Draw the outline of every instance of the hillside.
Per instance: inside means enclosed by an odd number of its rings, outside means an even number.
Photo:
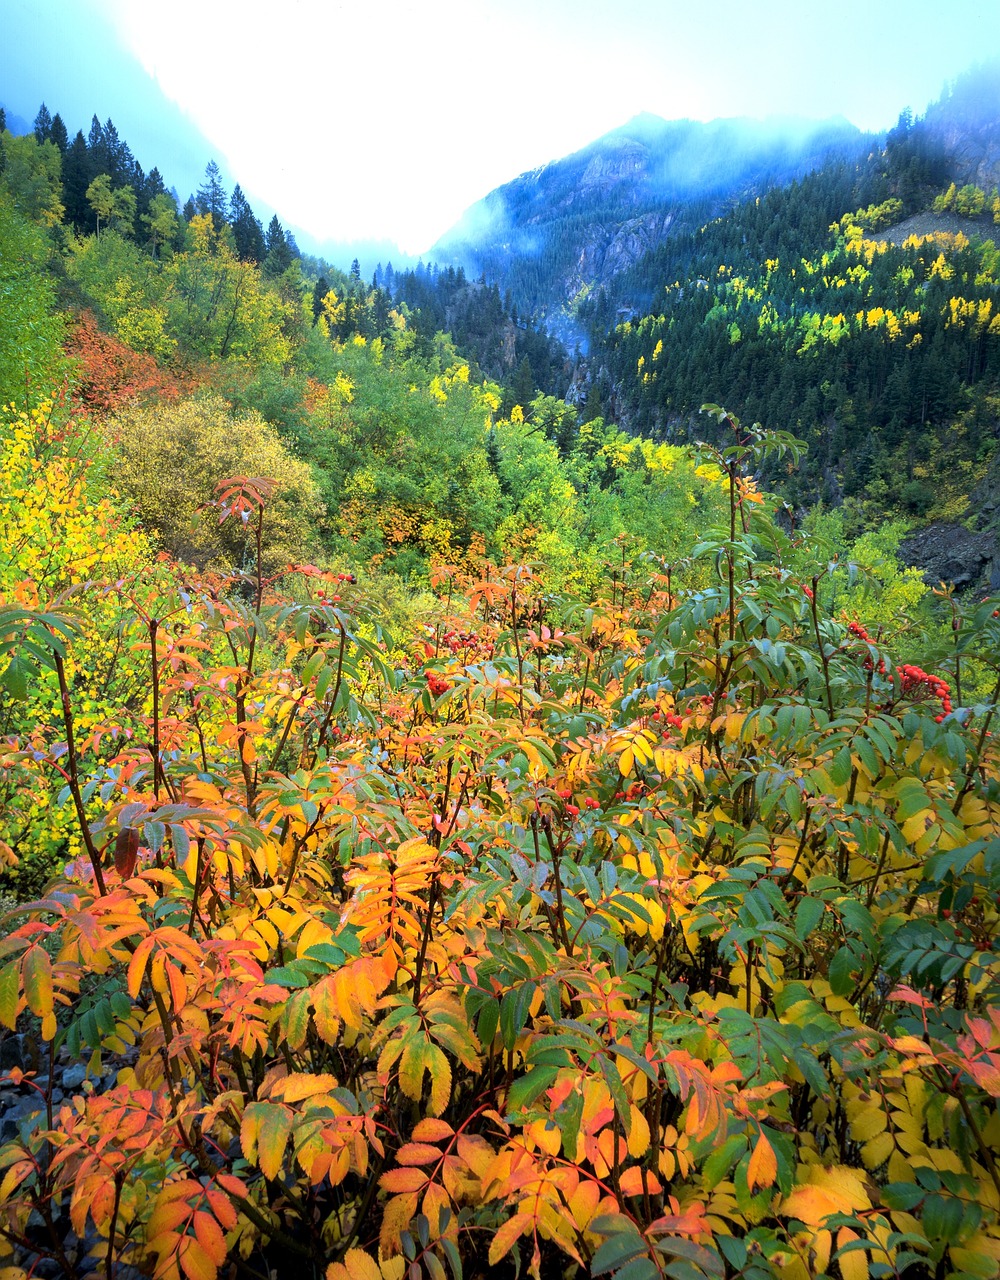
[[[180,209],[157,168],[144,172],[110,121],[72,139],[41,111],[30,136],[0,132],[0,1271],[1,1280],[519,1280],[817,1280],[996,1280],[1000,1267],[1000,596],[933,591],[896,557],[908,531],[892,504],[947,505],[982,473],[983,510],[996,509],[997,252],[993,240],[940,232],[894,246],[882,233],[916,211],[992,227],[1000,202],[974,185],[942,185],[917,124],[901,125],[884,157],[841,162],[670,235],[654,252],[666,275],[642,282],[631,265],[581,311],[596,333],[584,407],[545,392],[587,375],[497,285],[452,267],[342,272],[300,253],[276,214],[266,227],[210,161],[198,192]],[[721,385],[778,421],[762,428],[715,404],[687,411]],[[598,324],[647,289],[657,310]],[[821,483],[844,500],[804,510]]]
[[[435,260],[462,265],[473,278],[481,273],[511,293],[520,310],[545,317],[565,337],[568,309],[585,293],[629,267],[679,227],[686,227],[746,194],[786,182],[837,155],[855,154],[863,142],[857,130],[842,120],[824,122],[721,120],[706,124],[641,115],[570,156],[513,180],[473,206],[431,251]]]

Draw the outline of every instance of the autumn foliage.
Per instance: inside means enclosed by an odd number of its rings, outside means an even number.
[[[166,564],[92,575],[78,591],[4,602],[0,630],[8,730],[0,754],[9,795],[47,797],[73,818],[80,856],[0,941],[0,1024],[70,1048],[89,1069],[119,1063],[115,1087],[56,1100],[40,1086],[39,1114],[0,1149],[0,1234],[15,1249],[78,1274],[88,1225],[105,1269],[196,1280],[269,1268],[343,1280],[577,1274],[648,1280],[658,1277],[995,1276],[1000,1272],[1000,997],[997,988],[1000,777],[993,731],[1000,632],[993,600],[957,614],[950,650],[897,667],[891,635],[871,636],[831,604],[833,574],[776,524],[750,476],[766,458],[794,459],[796,443],[712,412],[734,442],[709,460],[729,499],[727,518],[681,565],[627,553],[592,601],[551,593],[537,564],[438,570],[439,616],[420,635],[389,637],[351,575],[298,564],[264,576],[272,484],[259,476],[220,483],[212,514],[246,542],[245,572],[200,582]],[[114,608],[122,655],[98,706],[81,707],[89,610]],[[16,706],[49,690],[45,716],[17,719]]]
[[[75,388],[81,407],[98,412],[113,412],[136,400],[151,397],[161,400],[174,400],[181,392],[176,381],[163,373],[152,356],[134,351],[115,336],[102,331],[91,312],[84,311],[68,334],[65,346],[66,353],[77,362]]]

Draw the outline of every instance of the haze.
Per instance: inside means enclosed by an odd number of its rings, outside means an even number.
[[[43,98],[73,132],[109,115],[146,169],[156,164],[182,200],[199,185],[207,159],[216,158],[230,186],[238,181],[260,215],[276,210],[310,248],[332,242],[391,241],[413,254],[424,252],[474,201],[513,176],[577,149],[643,110],[668,118],[791,115],[817,119],[841,114],[864,130],[885,131],[907,105],[919,114],[963,69],[1000,53],[1000,4],[952,0],[946,10],[925,0],[885,0],[857,10],[802,5],[801,0],[716,0],[707,6],[667,0],[474,0],[382,0],[378,4],[293,0],[277,5],[251,0],[174,0],[168,11],[142,0],[0,0],[0,102],[30,121]]]

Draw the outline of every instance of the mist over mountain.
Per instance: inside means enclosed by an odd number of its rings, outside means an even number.
[[[842,117],[819,122],[783,118],[766,120],[669,121],[644,113],[573,154],[515,178],[471,207],[430,253],[438,262],[460,265],[474,278],[481,273],[504,289],[510,289],[516,304],[531,313],[547,315],[557,328],[566,328],[557,315],[597,284],[626,269],[680,226],[713,215],[742,198],[787,182],[835,158],[855,154],[867,144],[860,131]]]

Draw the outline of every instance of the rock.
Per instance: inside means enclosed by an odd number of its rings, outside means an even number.
[[[904,563],[921,569],[926,583],[933,587],[944,581],[959,590],[990,591],[1000,579],[1000,547],[995,533],[990,529],[974,532],[959,524],[936,523],[911,535],[900,545],[900,555]]]
[[[71,1092],[80,1088],[86,1078],[86,1068],[81,1064],[74,1064],[62,1071],[62,1076],[61,1081],[63,1089],[67,1092]]]
[[[26,1064],[24,1054],[23,1036],[16,1034],[4,1037],[0,1042],[0,1072],[8,1071],[14,1068],[26,1069]]]

